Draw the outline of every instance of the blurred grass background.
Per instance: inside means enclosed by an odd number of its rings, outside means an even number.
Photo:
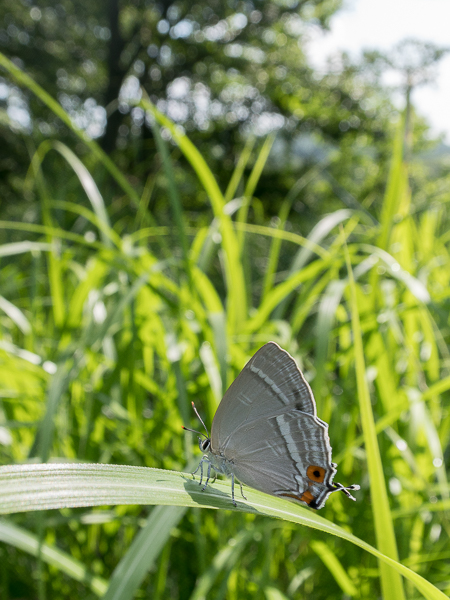
[[[118,126],[115,146],[83,128],[51,86],[39,85],[39,77],[10,50],[12,61],[2,55],[3,83],[27,100],[33,127],[21,127],[6,110],[2,126],[11,168],[2,179],[0,338],[0,464],[55,461],[103,463],[185,470],[197,454],[195,440],[181,431],[182,423],[198,428],[189,405],[193,399],[208,425],[224,392],[254,351],[272,339],[293,355],[313,388],[320,417],[329,423],[334,460],[339,464],[337,482],[361,484],[355,503],[336,493],[319,514],[404,563],[448,595],[450,591],[448,462],[450,430],[449,311],[448,157],[413,111],[410,94],[401,116],[372,81],[372,104],[363,106],[361,75],[349,64],[332,82],[326,77],[311,104],[286,85],[276,105],[286,115],[283,127],[266,131],[236,126],[230,118],[204,129],[171,119],[169,107],[144,90],[127,99],[128,132]],[[170,507],[117,506],[109,509],[70,509],[8,516],[0,525],[0,598],[187,598],[402,598],[402,585],[370,556],[347,542],[304,527],[241,513]],[[142,555],[145,563],[141,574],[122,590],[120,582]],[[281,44],[269,60],[287,65],[289,51]],[[304,71],[303,97],[319,79]],[[422,595],[408,582],[404,584],[405,598],[418,598]],[[265,29],[278,33],[285,24],[279,15]],[[236,91],[238,75],[227,70],[228,86]],[[334,105],[329,86],[340,86],[341,97]],[[13,15],[37,15],[24,7]],[[327,127],[340,122],[335,138]],[[353,108],[344,98],[353,88]],[[140,135],[131,129],[141,120]]]

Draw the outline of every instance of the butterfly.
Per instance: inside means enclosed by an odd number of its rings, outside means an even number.
[[[256,352],[226,392],[214,416],[210,435],[193,402],[193,407],[208,435],[185,428],[199,434],[199,446],[203,456],[193,476],[200,470],[200,486],[203,481],[205,464],[207,468],[206,480],[202,490],[206,489],[211,477],[211,470],[231,477],[232,504],[236,506],[234,491],[235,478],[239,481],[241,493],[244,498],[242,484],[275,496],[302,503],[314,509],[322,508],[330,494],[342,490],[350,499],[355,500],[350,491],[361,489],[357,484],[346,487],[333,481],[337,465],[331,461],[331,448],[328,433],[328,425],[317,416],[316,404],[311,389],[293,358],[274,342],[268,342]]]

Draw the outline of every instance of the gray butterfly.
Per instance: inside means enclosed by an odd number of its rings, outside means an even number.
[[[235,477],[240,483],[242,497],[242,483],[269,494],[306,504],[311,508],[322,509],[329,495],[336,491],[343,491],[350,499],[355,500],[348,490],[359,490],[359,485],[344,486],[333,481],[337,465],[331,461],[331,448],[328,435],[328,425],[317,417],[315,401],[311,389],[292,357],[274,342],[269,342],[262,347],[246,365],[224,395],[214,417],[210,436],[199,437],[199,447],[204,454],[194,474],[200,469],[202,485],[204,464],[208,464],[206,481],[202,490],[209,484],[212,467],[216,472],[231,476],[232,503],[236,506],[234,495],[234,485]],[[198,417],[208,433],[206,426],[192,403]]]

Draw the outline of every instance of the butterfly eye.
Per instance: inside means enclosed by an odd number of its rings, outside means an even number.
[[[307,477],[312,481],[322,483],[324,480],[326,472],[324,468],[319,466],[311,465],[310,465],[307,470]]]

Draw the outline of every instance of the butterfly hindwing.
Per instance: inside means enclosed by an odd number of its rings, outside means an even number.
[[[336,470],[331,462],[331,449],[328,436],[328,426],[318,418],[293,409],[280,411],[269,418],[259,419],[239,428],[230,436],[227,444],[220,450],[233,465],[233,472],[239,481],[264,492],[308,503],[314,502],[314,508],[320,507],[328,496]]]

